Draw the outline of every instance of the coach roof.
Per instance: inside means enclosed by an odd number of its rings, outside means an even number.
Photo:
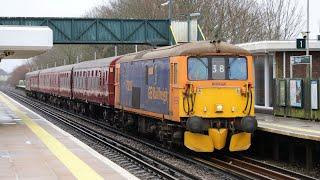
[[[26,77],[37,76],[39,74],[40,70],[36,70],[38,71],[34,71],[26,73],[25,77],[26,75]]]
[[[164,47],[155,49],[147,50],[139,52],[126,55],[125,55],[121,58],[119,62],[135,61],[136,60],[150,59],[167,57],[180,56],[198,56],[215,55],[219,54],[242,55],[250,55],[250,52],[242,48],[224,42],[214,41],[199,41],[201,42],[196,42],[180,44],[177,45]]]
[[[41,70],[40,73],[40,74],[47,73],[53,73],[60,72],[71,71],[74,65],[75,64],[69,64],[71,65],[66,65],[50,68]]]
[[[74,70],[90,68],[103,67],[110,66],[110,65],[113,61],[118,59],[119,58],[117,55],[116,57],[112,57],[100,59],[87,61],[82,62],[74,65]]]

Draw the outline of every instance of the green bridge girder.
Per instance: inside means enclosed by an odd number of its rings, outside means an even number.
[[[0,17],[0,25],[15,25],[38,26],[49,26],[53,31],[53,43],[56,44],[147,44],[157,46],[163,46],[172,44],[172,35],[170,29],[170,20],[155,20],[133,19],[110,19],[88,18],[52,18],[30,17]]]

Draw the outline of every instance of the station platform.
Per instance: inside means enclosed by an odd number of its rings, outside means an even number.
[[[4,94],[0,91],[0,179],[90,179],[138,179],[122,168],[83,143],[74,137],[25,107]]]
[[[320,141],[320,122],[317,122],[313,121],[294,118],[274,116],[270,114],[266,114],[256,113],[256,117],[258,122],[258,129],[264,131],[273,133],[278,134],[295,137],[298,138],[307,139],[315,141]]]

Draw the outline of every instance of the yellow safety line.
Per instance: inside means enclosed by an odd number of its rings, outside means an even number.
[[[10,109],[20,117],[23,121],[38,137],[48,148],[71,172],[77,179],[88,179],[92,180],[103,179],[100,175],[96,173],[93,169],[80,159],[74,154],[66,147],[54,137],[42,128],[23,112],[17,108],[14,104],[10,102],[8,98],[4,96],[2,92],[1,92],[0,96],[0,100],[4,102]]]
[[[320,131],[307,129],[301,128],[291,127],[287,125],[273,124],[263,122],[259,121],[258,122],[258,126],[263,125],[263,124],[270,127],[278,127],[283,129],[287,129],[297,131],[309,132],[310,133],[320,134]],[[266,127],[261,127],[264,128]],[[294,131],[293,133],[295,133]]]

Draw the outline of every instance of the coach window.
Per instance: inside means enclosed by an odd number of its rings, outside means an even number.
[[[97,87],[97,71],[95,71],[94,83],[93,81],[94,85],[93,83],[93,89],[96,89]]]
[[[84,83],[86,76],[86,71],[83,71],[83,77],[81,79],[82,84],[84,84]],[[81,88],[82,88],[82,87],[81,86]]]
[[[79,76],[79,72],[76,72],[76,87],[79,88],[79,82],[80,80]]]
[[[86,72],[82,71],[82,82],[81,86],[84,90],[85,88],[85,82],[86,78],[85,73]]]
[[[145,66],[145,84],[148,85],[148,66]]]
[[[76,81],[76,87],[79,88],[80,81],[79,72],[76,72],[76,78],[77,76]]]
[[[101,70],[99,70],[99,85],[102,86],[103,82],[103,78]]]
[[[86,75],[87,82],[91,82],[89,81],[90,75],[90,71],[88,71],[87,70]]]
[[[90,78],[89,83],[90,81],[89,85],[89,89],[93,88],[92,87],[92,83],[93,71],[91,71],[89,72]]]
[[[66,87],[69,88],[69,73],[67,73],[66,75],[66,79],[67,83],[66,81]]]
[[[77,87],[76,84],[76,80],[77,80],[76,76],[76,72],[73,72],[73,82],[72,82],[74,87],[76,88]]]
[[[106,71],[105,79],[104,83],[105,85],[108,84],[108,71]]]
[[[101,76],[102,82],[102,86],[106,85],[105,84],[105,79],[106,73],[102,71],[102,78]]]
[[[99,79],[98,75],[98,71],[96,69],[95,81],[93,82],[95,82],[94,86],[95,84],[95,89],[99,88],[98,87],[98,79],[99,81],[98,77]]]
[[[86,83],[85,85],[86,81],[87,76],[91,75],[90,74],[90,71],[88,74],[84,71],[83,73],[82,84],[82,88],[85,89],[86,89]]]
[[[92,89],[95,89],[96,87],[96,78],[95,73],[93,74],[92,83]],[[94,72],[96,71],[92,71]]]
[[[82,84],[83,79],[82,74],[84,72],[80,71],[82,72],[79,72],[79,88],[82,89],[82,86],[83,82]]]
[[[80,83],[81,79],[79,75],[80,75],[80,71],[77,72],[78,85],[78,89],[80,89]]]
[[[80,72],[81,71],[77,72],[77,86],[80,90],[81,88],[80,83],[82,80],[80,76]]]

